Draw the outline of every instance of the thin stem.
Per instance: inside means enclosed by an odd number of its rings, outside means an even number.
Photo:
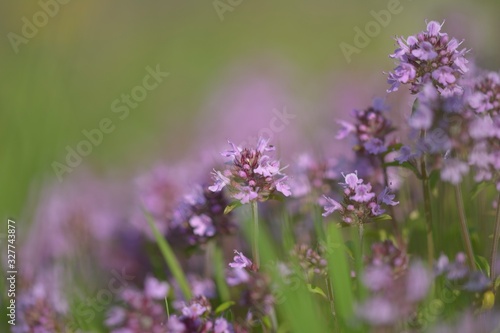
[[[472,246],[468,229],[467,223],[463,201],[462,193],[460,185],[455,185],[455,195],[456,203],[458,208],[460,224],[460,228],[462,236],[463,241],[464,241],[467,254],[469,260],[468,261],[469,265],[472,270],[475,270],[475,265],[474,261],[475,259]]]
[[[205,265],[204,274],[207,279],[210,279],[212,276],[212,268],[214,256],[214,249],[215,245],[214,241],[210,241],[206,244],[205,255]]]
[[[398,247],[402,248],[403,246],[403,241],[401,233],[399,229],[398,223],[396,219],[395,214],[394,206],[390,205],[389,206],[389,212],[391,216],[391,222],[394,229],[394,234],[395,234]],[[385,186],[389,188],[389,179],[388,174],[387,167],[383,167],[384,178]],[[381,161],[383,165],[384,161],[383,157],[382,156]]]
[[[360,254],[359,252],[361,263],[363,260],[363,243],[364,231],[364,227],[362,223],[359,223],[358,228],[358,232],[360,245]]]
[[[325,277],[325,281],[327,289],[327,296],[329,300],[330,304],[330,308],[331,312],[334,317],[336,316],[334,298],[333,293],[333,289],[331,283],[331,281],[328,275]]]
[[[495,267],[497,263],[498,242],[500,235],[500,193],[497,202],[496,219],[495,223],[495,227],[493,237],[493,243],[491,256],[490,269],[490,277],[492,281],[494,281],[496,277],[496,272]]]
[[[258,210],[258,203],[254,200],[251,205],[252,207],[253,232],[252,252],[254,263],[258,269],[260,267],[260,263],[259,246],[258,247],[259,241],[259,231]]]
[[[434,256],[434,243],[432,230],[433,226],[432,211],[430,190],[429,181],[426,166],[425,156],[423,155],[421,159],[421,165],[422,185],[424,200],[424,207],[426,223],[427,242],[428,256],[429,265],[433,266]],[[426,136],[423,133],[422,136]]]

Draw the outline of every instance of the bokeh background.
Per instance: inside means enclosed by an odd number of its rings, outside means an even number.
[[[326,118],[330,122],[353,107],[363,107],[373,96],[385,96],[385,78],[382,72],[391,70],[393,63],[387,56],[394,48],[393,36],[410,34],[424,28],[425,19],[446,20],[446,32],[466,40],[465,46],[473,49],[477,62],[485,68],[499,68],[500,50],[496,42],[498,38],[500,5],[498,1],[420,1],[401,0],[402,12],[392,17],[388,25],[347,63],[339,45],[343,42],[353,45],[354,27],[364,27],[372,18],[369,11],[386,9],[389,1],[240,1],[218,1],[71,1],[60,5],[56,14],[25,44],[20,44],[16,53],[7,35],[12,32],[22,36],[23,16],[33,22],[33,15],[42,10],[38,1],[1,1],[0,6],[0,32],[3,37],[0,46],[0,189],[1,217],[20,217],[37,185],[47,179],[56,178],[51,163],[64,160],[67,146],[73,147],[84,138],[82,130],[96,128],[102,118],[111,118],[116,126],[73,173],[64,175],[70,178],[82,168],[128,173],[159,159],[173,160],[183,158],[209,137],[222,141],[228,126],[236,129],[249,119],[268,122],[271,109],[285,107],[297,116],[293,123],[304,131],[304,140],[319,131],[336,130],[324,126]],[[142,82],[147,66],[157,66],[171,74],[120,122],[111,109],[112,102]],[[230,8],[220,16],[215,7],[223,3]],[[239,117],[244,113],[251,114],[246,120]]]
[[[55,1],[0,1],[0,213],[3,237],[7,217],[17,219],[21,235],[28,233],[33,213],[45,184],[57,182],[53,162],[64,163],[68,146],[74,148],[85,138],[81,131],[96,129],[103,118],[111,118],[115,127],[72,172],[63,174],[62,183],[79,174],[88,172],[126,180],[159,161],[174,165],[184,161],[195,164],[223,146],[227,137],[239,142],[250,140],[280,112],[286,110],[295,117],[273,138],[278,145],[286,141],[288,149],[317,149],[318,143],[330,152],[346,150],[332,138],[338,127],[334,121],[348,118],[348,112],[355,107],[363,108],[376,96],[384,97],[392,104],[396,122],[405,118],[408,111],[398,113],[398,104],[408,110],[408,95],[403,91],[387,96],[384,71],[393,69],[393,61],[387,56],[394,50],[394,35],[407,36],[425,28],[425,20],[446,20],[445,30],[452,36],[465,40],[465,46],[473,50],[474,59],[482,67],[493,70],[500,68],[500,49],[498,42],[500,2],[496,0],[471,1],[459,0],[401,0],[402,13],[392,16],[388,24],[348,61],[340,48],[342,42],[354,45],[355,27],[363,29],[367,23],[374,20],[370,12],[388,9],[389,0],[351,1],[300,1],[292,0],[260,1],[238,0],[202,1],[121,1],[71,0],[50,9],[55,12],[33,35],[17,46],[12,45],[12,33],[21,36],[25,18],[29,21],[42,10],[42,4]],[[122,120],[112,109],[112,103],[143,82],[148,66],[170,74]]]

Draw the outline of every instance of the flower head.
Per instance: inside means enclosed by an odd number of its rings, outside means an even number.
[[[384,213],[384,209],[382,209],[382,205],[389,205],[393,206],[399,204],[399,202],[394,201],[395,195],[390,193],[387,187],[377,196],[372,190],[372,185],[369,183],[364,184],[363,179],[358,178],[357,173],[351,173],[344,175],[345,183],[339,183],[344,189],[344,197],[342,203],[324,195],[327,204],[324,204],[325,211],[322,216],[327,216],[338,210],[342,218],[343,222],[349,224],[354,222],[358,224],[369,222],[372,218],[380,215]]]
[[[247,148],[241,148],[230,142],[232,149],[222,153],[222,155],[231,159],[231,167],[223,172],[218,171],[214,171],[213,176],[215,183],[208,188],[214,192],[221,191],[224,187],[228,189],[230,196],[244,204],[254,201],[266,201],[274,192],[279,192],[286,196],[291,194],[290,188],[286,183],[286,176],[281,173],[282,169],[278,160],[273,160],[266,152],[273,151],[274,147],[269,145],[266,139],[260,138],[256,148],[251,149]]]
[[[449,96],[457,94],[462,94],[463,88],[458,84],[458,79],[462,77],[464,73],[468,71],[467,65],[467,61],[464,56],[467,51],[466,49],[456,50],[461,43],[441,31],[442,24],[432,21],[427,24],[427,29],[419,33],[415,36],[409,36],[406,40],[402,37],[395,38],[399,47],[390,57],[397,60],[398,64],[394,71],[389,73],[388,82],[391,86],[388,92],[396,91],[403,84],[411,84],[411,92],[415,94],[422,90],[423,86],[428,83],[432,83],[439,91],[444,96]]]

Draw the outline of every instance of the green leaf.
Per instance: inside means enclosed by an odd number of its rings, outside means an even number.
[[[213,246],[214,272],[216,285],[220,296],[221,300],[225,302],[230,299],[230,293],[226,281],[224,274],[225,271],[224,266],[224,260],[222,250],[217,247],[216,242],[212,244],[208,244],[208,246]]]
[[[392,217],[390,215],[386,214],[383,214],[372,218],[371,220],[375,222],[379,222],[388,220],[392,220]]]
[[[344,247],[331,246],[328,250],[328,263],[329,277],[331,280],[334,298],[335,307],[341,326],[347,327],[349,322],[353,316],[354,312],[354,307],[353,292],[351,284],[351,272],[347,260]],[[328,244],[344,244],[340,230],[334,224],[329,224],[327,233],[328,239]]]
[[[479,269],[481,271],[489,277],[490,267],[488,260],[484,257],[477,255],[474,256],[474,257],[476,265]]]
[[[417,178],[421,179],[422,177],[420,173],[416,167],[411,163],[407,162],[399,163],[398,161],[394,161],[392,162],[388,162],[383,164],[383,167],[399,167],[407,169],[413,172],[417,177]]]
[[[168,301],[166,296],[165,298],[165,304],[166,308],[167,318],[170,318],[170,315]]]
[[[221,304],[216,308],[215,313],[218,314],[222,312],[223,312],[228,309],[235,304],[237,304],[233,301],[227,301]]]
[[[242,205],[240,201],[234,201],[231,203],[225,208],[224,213],[224,214],[228,214],[229,213],[236,208]]]
[[[478,195],[484,190],[489,187],[493,185],[493,183],[491,182],[482,182],[475,185],[471,192],[472,193],[471,198],[473,200],[475,200]]]
[[[500,276],[498,276],[495,280],[494,285],[494,289],[497,290],[500,286]]]
[[[323,290],[318,286],[314,286],[313,288],[312,284],[307,284],[307,287],[310,292],[321,295],[322,296],[325,298],[327,298],[327,296]]]
[[[156,241],[165,260],[167,264],[179,286],[184,296],[187,300],[191,300],[192,296],[191,290],[184,273],[172,249],[166,240],[156,227],[155,223],[149,213],[148,214],[145,210],[144,213],[147,221],[151,228]]]
[[[429,178],[429,185],[432,190],[435,189],[436,185],[437,185],[439,180],[440,180],[440,171],[438,170],[433,170],[430,174],[428,178]]]

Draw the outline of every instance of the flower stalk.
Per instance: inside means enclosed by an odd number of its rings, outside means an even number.
[[[495,268],[497,263],[498,243],[500,235],[500,194],[499,194],[497,202],[496,216],[494,232],[493,237],[493,241],[491,257],[490,268],[490,277],[493,282],[496,278],[496,272]]]
[[[473,270],[475,270],[475,259],[474,255],[471,241],[468,229],[466,217],[463,202],[462,193],[460,185],[455,185],[455,197],[459,214],[460,228],[462,236],[463,242],[464,240],[468,261],[469,267]]]
[[[252,254],[254,263],[258,269],[259,266],[260,268],[260,263],[259,242],[259,230],[258,209],[258,205],[257,201],[252,201],[251,205],[252,215],[253,232],[252,239]]]
[[[425,155],[423,155],[421,159],[422,191],[423,189],[424,203],[424,211],[426,223],[427,246],[428,258],[429,265],[433,266],[435,247],[434,248],[433,232],[433,222],[432,213],[431,198],[429,180],[427,172],[426,165]],[[421,137],[425,137],[425,133],[423,130]]]

